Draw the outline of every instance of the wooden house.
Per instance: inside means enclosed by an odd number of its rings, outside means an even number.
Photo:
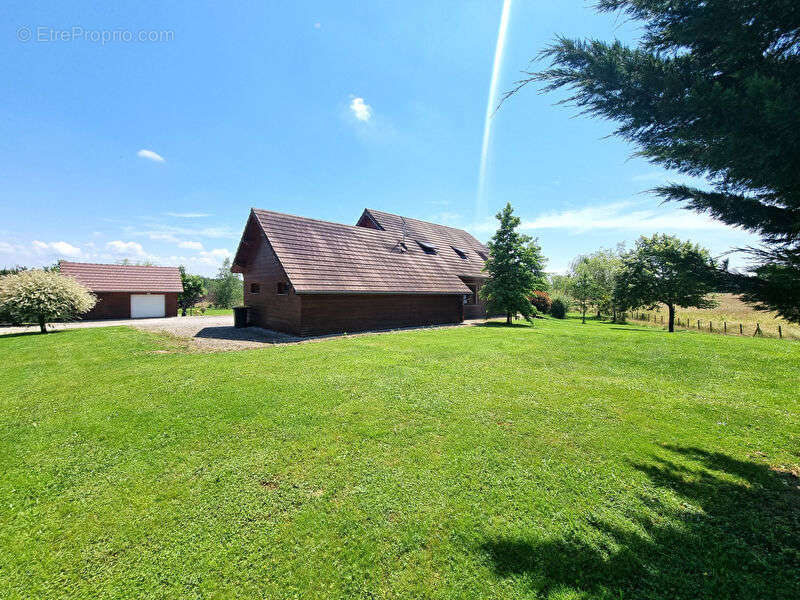
[[[488,252],[487,247],[463,230],[365,208],[355,226],[256,209],[252,208],[231,269],[244,276],[244,304],[250,308],[250,324],[301,335],[310,335],[461,322],[465,319],[484,317],[487,309],[477,293],[488,276],[482,271]]]

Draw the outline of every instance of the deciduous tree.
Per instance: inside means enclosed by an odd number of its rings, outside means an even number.
[[[220,308],[230,308],[243,301],[243,283],[239,276],[230,270],[231,263],[229,258],[225,258],[220,268],[216,279],[211,290],[211,294],[214,305]]]
[[[571,266],[571,270],[568,289],[569,293],[577,302],[580,308],[582,316],[582,323],[586,323],[586,314],[589,307],[599,294],[596,281],[592,276],[587,257],[582,256],[574,260]]]
[[[651,309],[662,303],[668,307],[668,331],[674,332],[675,307],[713,308],[717,304],[707,296],[717,288],[720,271],[708,251],[690,242],[685,242],[671,236],[657,234],[650,237],[641,236],[634,248],[623,256],[622,265],[617,277],[615,289],[615,301],[627,310],[643,307]]]
[[[602,249],[579,258],[578,263],[580,271],[588,276],[590,284],[583,286],[589,295],[587,299],[596,311],[599,318],[602,314],[610,314],[616,319],[616,307],[613,301],[616,274],[621,267],[621,254],[625,246],[619,245],[616,250]]]
[[[186,316],[187,310],[192,307],[198,302],[205,292],[204,279],[198,275],[191,275],[186,273],[185,267],[181,265],[179,268],[183,287],[183,292],[178,294],[178,304],[182,310],[182,316]]]
[[[42,333],[47,333],[46,324],[55,321],[72,320],[89,311],[96,303],[96,297],[74,279],[53,271],[46,271],[37,269],[6,275],[0,278],[0,312],[9,315],[11,319],[20,322],[32,321],[38,323]]]

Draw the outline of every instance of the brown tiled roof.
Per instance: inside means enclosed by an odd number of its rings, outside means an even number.
[[[297,293],[371,293],[462,294],[471,291],[458,276],[486,276],[480,271],[484,262],[474,251],[485,248],[470,235],[460,230],[409,219],[407,227],[427,236],[418,240],[438,246],[438,254],[426,254],[410,234],[405,237],[406,252],[401,252],[402,231],[398,234],[391,225],[388,213],[378,213],[374,216],[387,222],[383,230],[346,225],[268,211],[253,209],[252,214],[269,241]],[[469,258],[461,259],[450,244],[466,249]],[[235,262],[241,263],[239,253]]]
[[[100,292],[182,292],[183,288],[178,267],[166,267],[81,263],[61,261],[60,266],[61,273],[72,277],[82,284],[91,291]]]
[[[479,252],[488,257],[488,248],[469,233],[463,230],[438,224],[405,217],[372,209],[365,209],[364,213],[368,214],[381,228],[399,238],[403,236],[403,221],[405,221],[406,238],[430,244],[436,247],[438,252],[437,256],[442,264],[442,268],[457,275],[475,277],[487,277],[486,273],[482,271],[485,261]],[[464,252],[467,258],[461,258],[454,248]]]

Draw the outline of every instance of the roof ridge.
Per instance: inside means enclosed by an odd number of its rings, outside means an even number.
[[[271,214],[298,219],[306,221],[311,221],[330,225],[334,225],[361,232],[366,232],[382,234],[391,233],[384,230],[378,230],[370,228],[319,219],[275,211],[268,210],[264,209],[252,208],[253,212],[258,212]]]
[[[124,264],[112,263],[79,262],[62,260],[58,260],[59,264],[64,263],[75,265],[109,266],[112,267],[129,267],[148,268],[171,269],[179,269],[178,266],[147,265]]]
[[[413,221],[417,221],[417,222],[453,230],[468,234],[473,237],[468,231],[464,229],[430,221],[426,221],[424,220],[388,212],[375,209],[371,209],[367,208],[366,210],[370,212],[374,212],[399,218]]]

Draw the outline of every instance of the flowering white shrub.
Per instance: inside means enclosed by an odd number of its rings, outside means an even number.
[[[46,333],[46,323],[56,321],[72,320],[89,311],[96,304],[97,298],[74,279],[57,273],[40,270],[31,270],[5,276],[0,279],[0,312],[19,322],[36,321],[40,326],[42,333]]]

